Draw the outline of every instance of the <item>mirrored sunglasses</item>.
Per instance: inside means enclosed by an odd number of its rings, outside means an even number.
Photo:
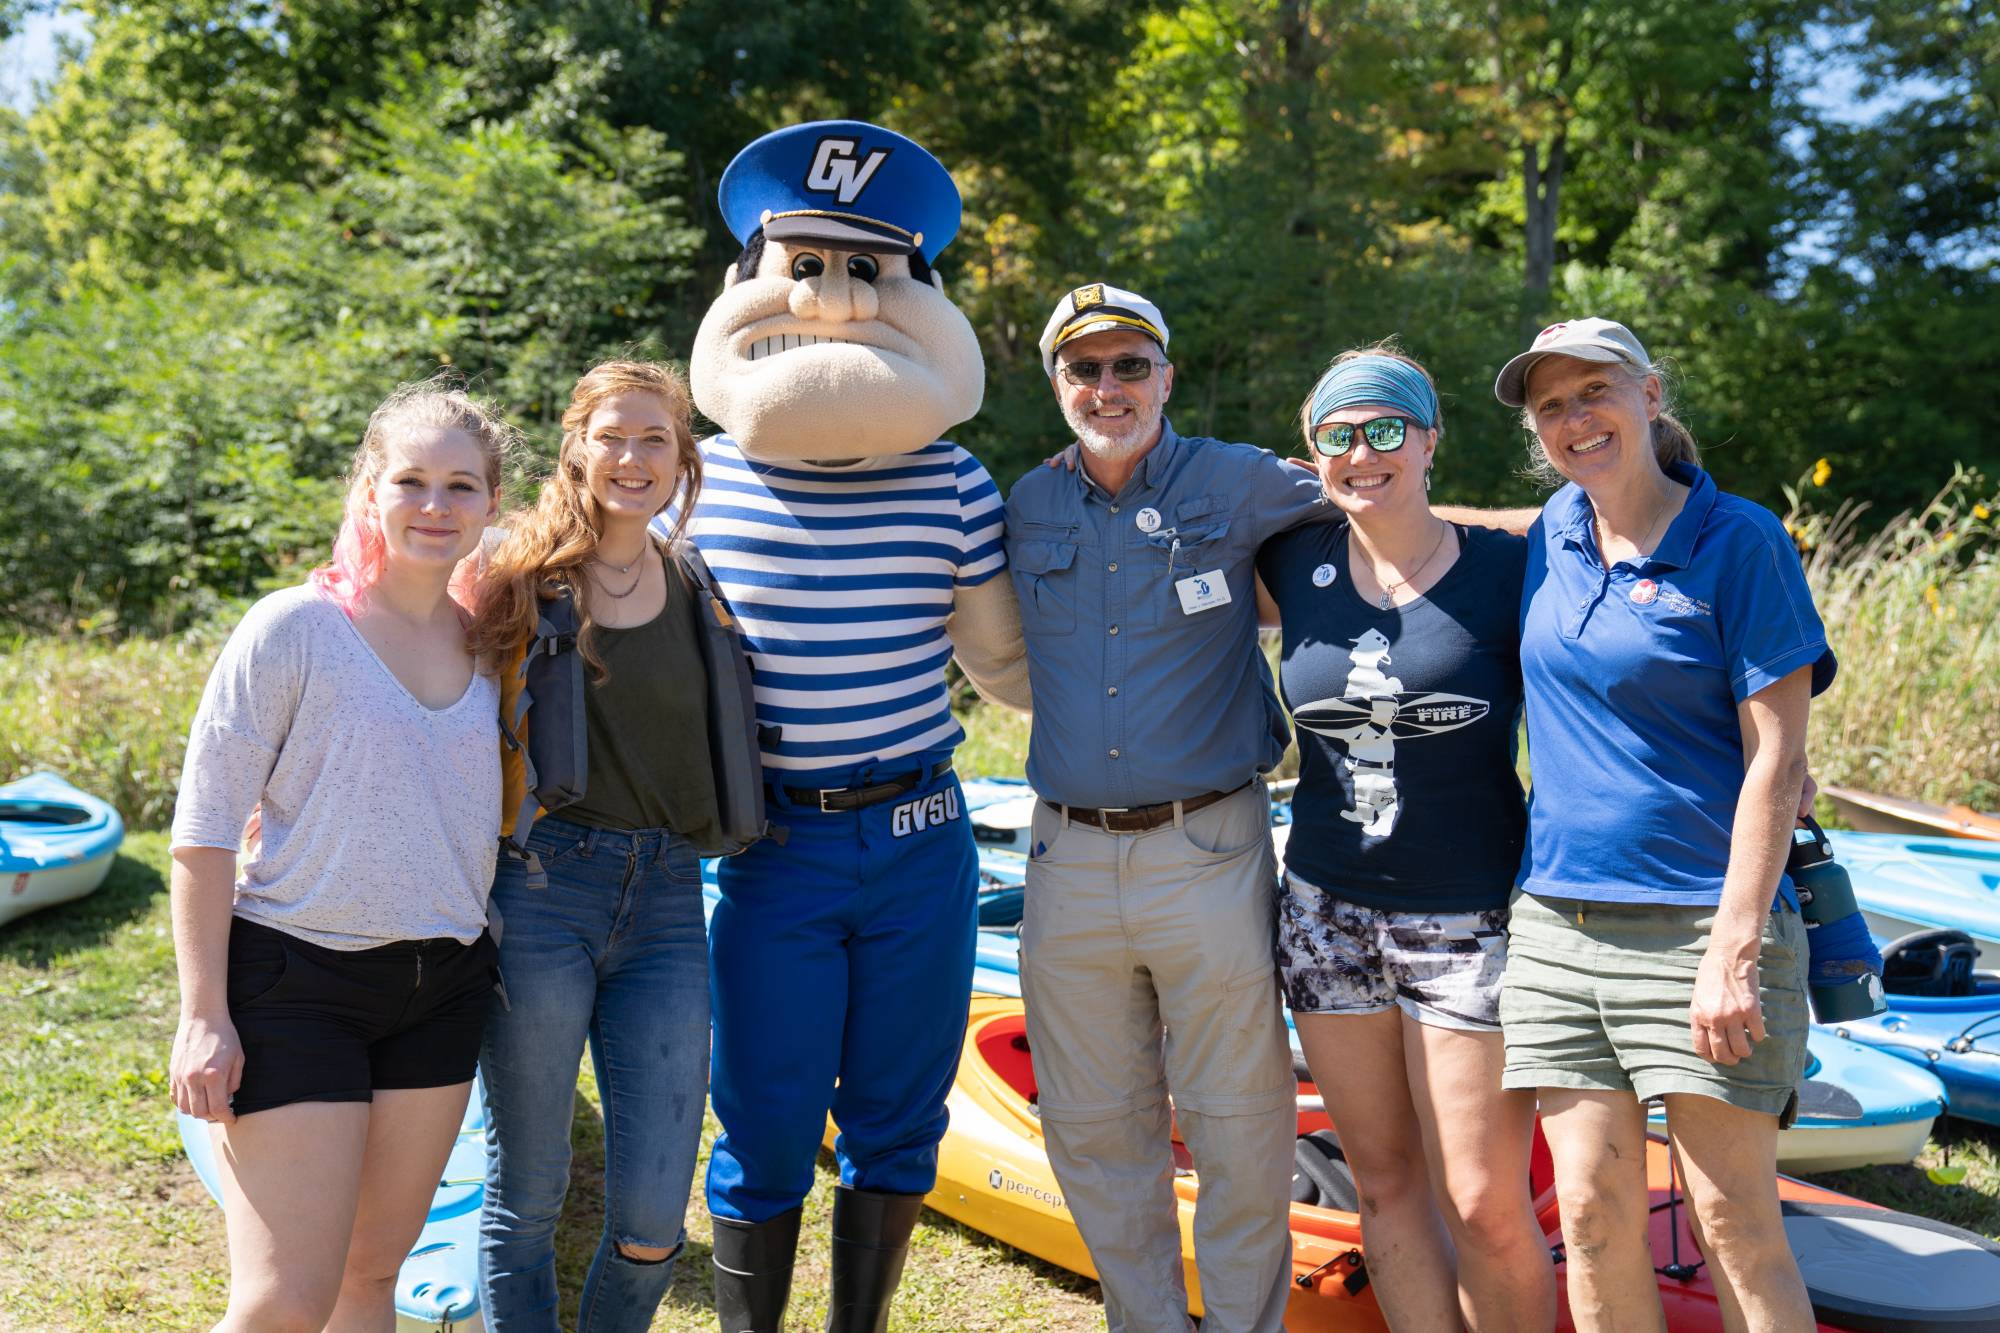
[[[1383,416],[1359,423],[1327,423],[1315,428],[1312,439],[1315,452],[1328,457],[1340,457],[1350,452],[1357,442],[1365,442],[1373,451],[1381,453],[1395,452],[1404,445],[1408,430],[1416,424],[1401,416]]]

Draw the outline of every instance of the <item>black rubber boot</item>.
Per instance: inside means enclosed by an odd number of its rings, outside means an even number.
[[[715,1303],[721,1333],[781,1333],[784,1312],[788,1301],[803,1207],[797,1207],[759,1224],[713,1216],[713,1260]]]
[[[828,1333],[886,1333],[890,1304],[901,1277],[910,1236],[923,1206],[923,1195],[886,1193],[836,1187],[832,1223],[832,1290],[827,1327]]]

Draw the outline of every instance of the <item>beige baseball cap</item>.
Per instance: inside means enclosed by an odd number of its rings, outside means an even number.
[[[1055,375],[1055,353],[1061,346],[1078,336],[1116,329],[1132,329],[1151,337],[1166,352],[1169,336],[1165,320],[1156,305],[1139,294],[1102,283],[1091,283],[1072,290],[1059,301],[1039,341],[1046,375]]]
[[[1650,371],[1651,359],[1635,336],[1622,324],[1598,317],[1551,324],[1537,335],[1530,349],[1513,357],[1501,369],[1494,385],[1496,397],[1503,403],[1517,408],[1526,404],[1525,380],[1531,368],[1545,356],[1564,356],[1600,363],[1623,363],[1642,373]]]

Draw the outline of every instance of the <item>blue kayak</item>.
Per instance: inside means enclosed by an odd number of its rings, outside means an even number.
[[[425,1329],[448,1333],[476,1333],[482,1329],[477,1272],[479,1219],[483,1201],[486,1161],[482,1087],[476,1076],[467,1109],[423,1229],[399,1273],[394,1298],[399,1331]],[[178,1125],[185,1152],[211,1197],[220,1200],[221,1183],[208,1124],[178,1113]]]
[[[37,909],[83,897],[97,889],[109,872],[125,833],[121,817],[107,802],[83,792],[53,773],[41,772],[0,787],[0,924]]]
[[[2000,1126],[2000,977],[1992,974],[2000,965],[2000,844],[1928,835],[1834,832],[1828,834],[1838,860],[1847,870],[1859,904],[1889,963],[1887,1011],[1871,1018],[1836,1025],[1836,1033],[1937,1076],[1945,1086],[1951,1115]]]
[[[1943,837],[1833,831],[1829,836],[1836,858],[1848,871],[1859,904],[1872,932],[1884,945],[1913,932],[1954,928],[1970,935],[1978,951],[1977,969],[2000,972],[2000,843]]]
[[[1969,994],[1941,996],[1889,994],[1889,1010],[1871,1018],[1837,1025],[1837,1033],[1938,1076],[1946,1089],[1952,1115],[2000,1126],[2000,977],[1982,973],[1972,979]]]

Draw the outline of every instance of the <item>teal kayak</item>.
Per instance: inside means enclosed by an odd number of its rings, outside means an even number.
[[[1848,871],[1858,903],[1872,932],[1883,945],[1920,930],[1951,929],[1966,932],[1979,950],[1975,966],[1982,971],[2000,971],[2000,843],[1943,837],[1877,833],[1831,832],[1829,836],[1837,859]]]
[[[79,898],[95,891],[108,874],[124,835],[122,819],[109,803],[81,791],[54,773],[40,772],[0,786],[0,924],[38,909]]]
[[[440,1333],[479,1333],[485,1327],[480,1313],[478,1278],[478,1225],[483,1202],[486,1158],[483,1088],[476,1077],[462,1124],[422,1231],[399,1273],[394,1297],[399,1333],[434,1330]],[[177,1112],[179,1131],[186,1155],[211,1197],[220,1201],[221,1184],[210,1127],[204,1122]]]

